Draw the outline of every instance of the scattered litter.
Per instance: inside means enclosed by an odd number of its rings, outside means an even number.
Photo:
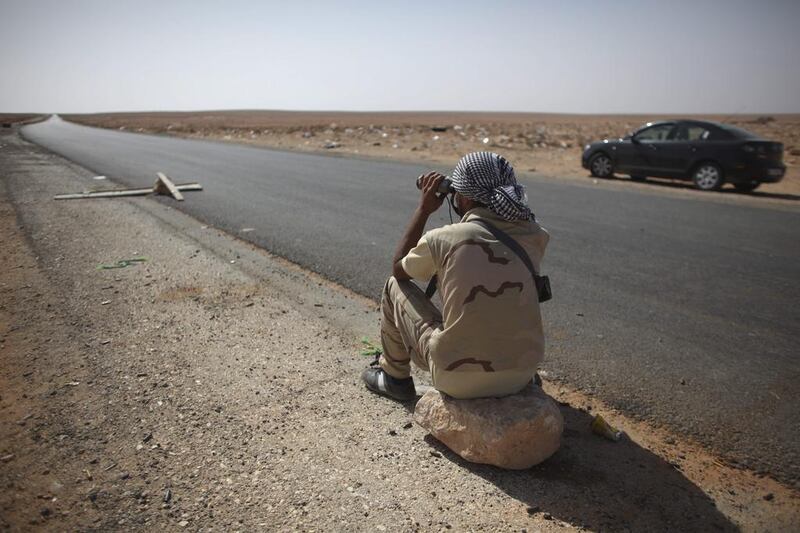
[[[16,454],[9,454],[4,456],[0,459],[0,461],[7,463],[14,459],[15,455]]]
[[[92,178],[95,180],[106,180],[107,178],[108,177],[104,176],[100,175],[102,176],[96,176]]]
[[[105,300],[101,302],[101,305],[107,305],[111,303],[111,300]]]
[[[169,503],[171,499],[172,496],[171,489],[167,488],[164,493],[163,497],[163,501],[166,503]]]
[[[144,257],[135,257],[133,258],[120,260],[115,263],[111,264],[101,264],[97,266],[98,271],[99,270],[114,269],[119,268],[123,268],[139,263],[148,261],[148,258]]]
[[[434,390],[433,387],[432,387],[428,385],[424,385],[420,384],[421,385],[416,385],[416,392],[418,396],[421,396],[432,390]]]
[[[80,382],[74,381],[73,381],[65,384],[65,386],[76,386],[80,385]]]
[[[591,425],[591,428],[593,432],[615,442],[620,440],[622,436],[622,432],[618,430],[606,422],[602,416],[598,414],[594,418]]]
[[[362,336],[361,342],[366,348],[361,351],[361,355],[369,357],[377,357],[383,354],[382,348],[373,344],[368,338]]]
[[[242,233],[246,233],[251,232],[255,230],[255,228],[245,227],[247,228],[242,228],[241,231]]]

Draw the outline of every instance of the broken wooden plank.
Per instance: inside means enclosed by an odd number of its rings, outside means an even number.
[[[80,193],[61,194],[53,197],[57,200],[77,199],[92,198],[101,198],[148,195],[155,192],[154,188],[140,188],[136,189],[117,189],[105,190],[87,191]],[[178,184],[174,187],[179,191],[194,191],[203,190],[203,187],[197,183],[189,183],[185,184]]]
[[[153,194],[153,188],[143,188],[141,189],[124,189],[112,190],[88,191],[80,193],[68,194],[62,194],[54,196],[54,199],[59,200],[71,199],[92,198],[120,197],[125,196],[135,196]]]
[[[184,201],[183,195],[179,191],[175,185],[166,175],[161,172],[157,172],[158,180],[154,186],[154,190],[158,193],[162,194],[166,194],[164,188],[178,201]]]

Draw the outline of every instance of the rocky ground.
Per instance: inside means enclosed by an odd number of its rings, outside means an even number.
[[[586,177],[589,173],[580,166],[581,154],[586,143],[607,138],[617,138],[649,121],[670,118],[652,115],[587,115],[512,113],[363,113],[251,111],[160,113],[121,113],[90,115],[65,115],[66,119],[84,124],[131,131],[169,134],[185,137],[231,141],[287,149],[436,162],[451,165],[467,152],[487,149],[501,153],[509,159],[516,169],[550,177]],[[800,115],[778,115],[772,116],[736,115],[731,117],[707,116],[697,118],[722,121],[735,125],[784,144],[784,162],[787,166],[787,174],[781,183],[762,185],[758,192],[776,195],[800,195]]]
[[[413,405],[401,405],[366,393],[357,377],[367,360],[359,354],[361,335],[376,336],[377,305],[172,209],[171,200],[146,198],[55,202],[51,196],[96,185],[90,173],[19,139],[13,129],[0,134],[0,476],[0,526],[5,530],[124,530],[483,531],[629,530],[634,531],[788,531],[800,523],[800,494],[767,477],[731,467],[690,442],[611,411],[598,400],[571,390],[567,384],[548,380],[545,364],[545,390],[559,401],[567,426],[560,452],[531,470],[514,472],[463,462],[412,423]],[[590,433],[591,416],[599,411],[630,436],[617,444]],[[147,260],[111,270],[97,267],[136,257]]]

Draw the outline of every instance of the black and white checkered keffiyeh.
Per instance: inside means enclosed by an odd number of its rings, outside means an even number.
[[[499,216],[506,220],[536,220],[527,203],[527,198],[524,187],[517,183],[513,168],[507,160],[498,154],[490,152],[474,152],[466,155],[459,161],[454,170],[451,177],[454,189],[460,194],[472,200],[482,203]]]

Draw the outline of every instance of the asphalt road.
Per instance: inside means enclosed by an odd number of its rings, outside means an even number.
[[[533,209],[553,237],[542,269],[551,276],[555,298],[543,306],[548,349],[545,367],[551,376],[595,395],[626,411],[688,435],[743,464],[800,486],[800,433],[798,337],[800,326],[800,208],[712,201],[706,198],[567,181],[526,178]],[[178,182],[200,181],[206,190],[186,193],[186,202],[173,204],[204,222],[228,231],[370,297],[377,298],[390,268],[390,257],[418,198],[412,181],[428,166],[308,154],[95,129],[53,119],[24,128],[23,136],[98,173],[130,186],[149,186],[161,170]],[[446,210],[433,220],[431,226],[447,222]]]

